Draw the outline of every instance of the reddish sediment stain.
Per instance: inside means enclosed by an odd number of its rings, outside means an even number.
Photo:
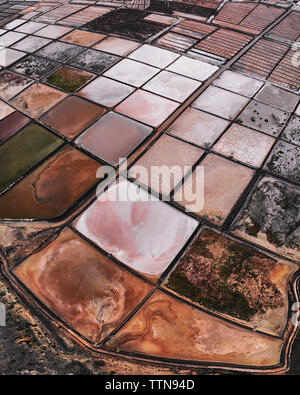
[[[14,112],[14,113],[10,115],[1,121],[0,122],[0,144],[2,143],[15,134],[30,121],[30,119],[22,114],[18,112]]]
[[[82,99],[75,97],[68,97],[67,99],[60,103],[53,109],[40,119],[41,121],[70,140],[72,140],[76,137],[95,120],[106,112],[104,108],[88,102]]]
[[[99,342],[121,323],[126,317],[151,290],[151,286],[119,267],[71,231],[68,229],[63,231],[57,239],[40,252],[30,257],[15,269],[15,274],[45,305],[82,335],[94,343]]]
[[[36,219],[47,219],[54,218],[62,214],[68,209],[97,182],[96,173],[98,169],[101,165],[83,153],[72,147],[69,146],[64,148],[49,159],[33,172],[0,198],[0,218],[25,219],[23,218]]]
[[[247,329],[240,328],[187,305],[157,290],[139,311],[105,346],[111,349],[126,352],[134,352],[149,356],[166,357],[194,361],[229,363],[241,365],[262,366],[275,365],[279,363],[282,344],[282,340],[259,334]]]

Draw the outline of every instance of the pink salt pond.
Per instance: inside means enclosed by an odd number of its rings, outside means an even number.
[[[140,189],[134,184],[122,179],[119,183],[111,187],[92,204],[73,224],[77,230],[96,244],[119,260],[143,275],[155,281],[159,278],[183,247],[198,225],[197,221]]]

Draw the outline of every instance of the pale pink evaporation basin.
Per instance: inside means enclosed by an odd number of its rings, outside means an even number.
[[[138,191],[138,187],[134,184],[124,180],[113,186],[93,203],[74,223],[76,229],[96,244],[119,260],[152,280],[157,280],[184,246],[198,225],[197,221],[165,203],[156,199],[143,190]],[[118,192],[124,197],[129,189],[131,201],[110,201]]]

